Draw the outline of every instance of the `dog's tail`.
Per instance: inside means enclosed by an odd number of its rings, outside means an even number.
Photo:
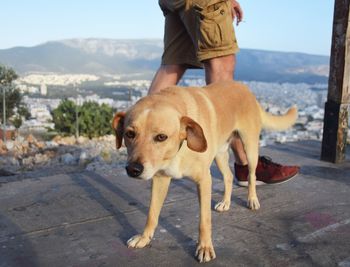
[[[264,129],[281,131],[279,130],[285,130],[292,126],[295,122],[298,116],[298,111],[296,106],[291,107],[287,112],[286,114],[282,115],[273,115],[268,113],[264,111],[262,107],[258,104],[260,110],[260,114],[262,122],[262,126]]]

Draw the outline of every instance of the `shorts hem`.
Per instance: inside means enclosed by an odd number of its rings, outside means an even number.
[[[171,60],[166,60],[162,59],[161,64],[164,65],[185,65],[189,68],[194,69],[202,69],[203,67],[203,66],[200,62],[192,61],[191,61],[187,59],[178,59],[170,61]]]
[[[218,57],[226,56],[238,53],[239,52],[239,48],[237,46],[236,48],[232,48],[224,51],[210,51],[199,53],[198,54],[198,59],[201,63],[202,62],[206,60]]]

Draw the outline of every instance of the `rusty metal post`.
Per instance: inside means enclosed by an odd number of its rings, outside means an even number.
[[[349,12],[350,0],[335,0],[332,41],[330,64],[330,72],[329,76],[327,101],[325,105],[324,125],[321,158],[323,160],[338,163],[344,161],[345,157],[347,139],[348,125],[348,117],[350,102],[350,19]]]

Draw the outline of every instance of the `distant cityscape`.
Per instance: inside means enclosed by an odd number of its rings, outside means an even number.
[[[51,111],[57,107],[63,98],[67,98],[80,105],[87,101],[92,101],[102,104],[106,104],[117,110],[124,110],[133,104],[140,98],[146,95],[151,81],[137,78],[120,75],[105,77],[93,75],[77,74],[66,75],[52,74],[32,74],[21,78],[16,83],[21,92],[25,94],[24,101],[28,108],[31,115],[31,119],[24,122],[22,127],[36,129],[49,127],[53,129]],[[263,132],[261,136],[261,145],[268,145],[275,142],[287,142],[301,140],[319,140],[322,138],[324,106],[327,94],[327,84],[285,83],[279,83],[257,82],[252,81],[246,82],[242,81],[249,86],[256,96],[259,101],[266,110],[274,114],[280,114],[285,112],[291,105],[297,105],[299,110],[299,117],[297,122],[291,130],[280,132]],[[180,81],[180,85],[187,86],[203,86],[205,83],[203,77],[187,75]],[[61,88],[62,96],[58,98],[50,97],[50,90],[56,90],[58,85]],[[108,97],[102,96],[99,91],[104,92]]]
[[[104,103],[112,107],[116,110],[125,110],[139,99],[146,95],[153,76],[159,65],[163,49],[163,40],[150,40],[146,39],[134,40],[92,38],[82,39],[77,39],[51,41],[31,47],[18,47],[0,50],[0,63],[13,67],[20,77],[16,83],[25,96],[24,100],[30,110],[31,118],[23,123],[22,129],[42,129],[53,128],[51,113],[59,104],[62,99],[69,99],[80,105],[87,101],[94,101],[100,104]],[[299,118],[297,124],[287,132],[263,132],[261,136],[261,145],[267,145],[274,142],[282,142],[309,139],[315,139],[319,140],[322,136],[324,104],[326,100],[330,56],[323,56],[290,52],[268,51],[242,48],[237,55],[237,68],[235,72],[235,77],[249,85],[263,106],[272,113],[282,113],[290,106],[296,104],[299,108]],[[201,86],[205,84],[203,77],[203,71],[189,70],[179,84],[186,86]]]

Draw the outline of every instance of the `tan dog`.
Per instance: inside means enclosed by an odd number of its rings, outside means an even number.
[[[276,116],[265,113],[256,100],[254,96],[245,85],[237,82],[221,82],[201,88],[170,87],[156,94],[145,97],[139,101],[125,113],[116,113],[113,122],[113,127],[116,132],[116,145],[119,149],[124,138],[128,153],[128,159],[126,169],[129,176],[147,180],[152,178],[152,193],[150,207],[146,225],[142,234],[134,236],[127,241],[128,247],[141,248],[149,244],[156,228],[161,208],[167,193],[171,178],[190,177],[197,184],[200,206],[199,238],[196,255],[200,262],[207,262],[216,258],[211,237],[211,191],[212,183],[210,171],[211,162],[215,159],[224,179],[225,189],[223,199],[214,207],[218,211],[226,211],[230,208],[233,176],[228,163],[229,155],[228,150],[230,141],[234,134],[239,134],[243,142],[248,160],[249,172],[248,207],[256,211],[260,206],[256,193],[256,180],[255,171],[258,159],[259,139],[261,128],[280,130],[290,127],[295,121],[297,117],[297,110],[294,106],[283,116]]]

